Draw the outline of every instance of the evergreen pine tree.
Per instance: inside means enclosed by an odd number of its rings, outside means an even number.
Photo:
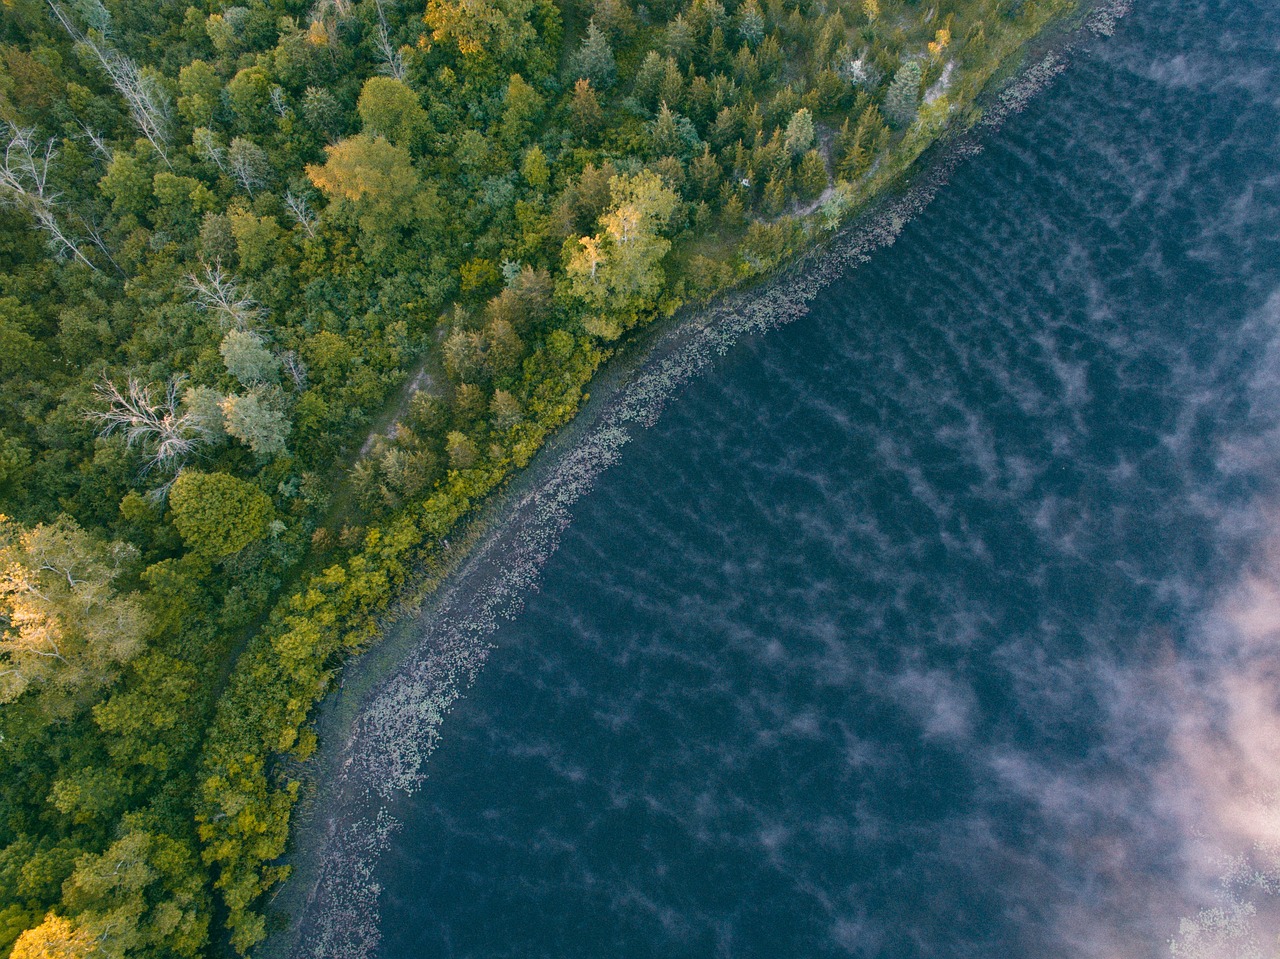
[[[795,157],[803,156],[813,145],[816,138],[816,133],[811,111],[803,107],[793,115],[787,126],[785,136],[785,144],[789,153]]]
[[[920,65],[913,61],[902,65],[896,73],[885,99],[885,112],[892,123],[896,126],[902,128],[909,126],[915,119],[918,109],[922,79],[922,71]]]
[[[750,46],[755,46],[763,39],[765,32],[765,21],[757,0],[748,0],[737,13],[737,28],[739,36]]]
[[[611,45],[603,31],[598,27],[593,19],[589,22],[586,35],[573,61],[573,69],[576,77],[589,79],[596,89],[607,89],[615,82],[617,73],[616,63]]]

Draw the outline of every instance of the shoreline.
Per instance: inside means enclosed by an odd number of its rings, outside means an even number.
[[[1003,81],[976,124],[945,135],[920,158],[906,187],[886,194],[844,228],[807,250],[778,273],[720,297],[718,301],[652,324],[606,364],[591,385],[591,396],[575,417],[547,441],[529,466],[514,476],[477,511],[439,574],[418,583],[389,618],[385,639],[343,668],[341,683],[319,706],[314,724],[323,744],[316,757],[293,771],[306,782],[305,796],[295,808],[288,861],[296,870],[269,903],[272,913],[290,916],[257,951],[258,956],[360,957],[374,954],[379,940],[375,862],[398,826],[390,810],[398,795],[418,788],[450,707],[473,682],[486,661],[499,617],[514,617],[569,522],[572,505],[619,456],[637,427],[651,427],[675,392],[746,335],[764,333],[806,315],[810,301],[830,283],[894,241],[907,222],[925,208],[960,164],[982,152],[984,139],[1066,67],[1070,55],[1097,36],[1108,36],[1127,9],[1126,0],[1114,0],[1074,13],[1029,46],[1020,68]]]

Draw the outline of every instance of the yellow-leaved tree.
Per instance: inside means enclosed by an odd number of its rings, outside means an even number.
[[[360,227],[363,241],[376,253],[395,246],[398,230],[415,227],[428,239],[443,228],[438,194],[434,186],[422,180],[407,149],[393,144],[384,137],[362,133],[325,148],[327,156],[325,164],[306,166],[307,175],[329,200],[332,212],[353,216]]]
[[[677,207],[678,197],[657,174],[647,170],[633,175],[619,174],[610,180],[611,207],[599,218],[600,233],[567,243],[570,251],[566,267],[569,294],[587,309],[584,324],[589,333],[607,341],[616,339],[655,308],[665,280],[661,264],[672,243],[662,235]]]
[[[118,594],[112,586],[120,572],[137,558],[136,548],[122,543],[102,544],[67,517],[26,530],[0,515],[0,703],[12,701],[31,688],[68,695],[107,683],[115,674],[116,668],[139,652],[148,619],[134,596]]]
[[[77,925],[66,918],[50,912],[40,925],[27,930],[20,935],[10,955],[10,959],[89,959],[96,955],[101,955],[96,938],[90,931]]]

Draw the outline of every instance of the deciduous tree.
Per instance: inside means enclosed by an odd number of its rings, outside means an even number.
[[[376,76],[368,79],[363,86],[357,105],[365,134],[385,137],[391,144],[410,150],[420,146],[430,128],[430,121],[415,92],[405,82],[386,76]]]
[[[284,452],[290,429],[289,421],[283,410],[278,392],[273,389],[255,387],[246,393],[225,397],[220,404],[224,415],[224,426],[228,434],[246,444],[257,455],[267,458]]]
[[[330,200],[352,210],[364,229],[374,236],[385,235],[387,230],[407,226],[420,221],[429,221],[437,215],[435,192],[425,189],[407,151],[392,144],[383,137],[361,134],[326,148],[327,160],[323,165],[308,165],[307,173],[314,185],[328,196]]]
[[[116,668],[139,652],[148,620],[136,598],[117,593],[113,583],[124,567],[136,558],[137,550],[124,544],[104,544],[90,536],[68,517],[25,530],[0,515],[0,702],[12,701],[28,689],[50,687],[68,693],[101,685],[114,675]]]
[[[188,470],[180,474],[170,491],[169,501],[174,523],[188,548],[211,559],[221,559],[262,538],[266,533],[274,512],[270,498],[256,486],[226,473],[202,473]]]
[[[258,334],[233,328],[226,333],[220,345],[220,351],[227,371],[243,385],[251,387],[255,385],[278,382],[282,363],[265,345]]]

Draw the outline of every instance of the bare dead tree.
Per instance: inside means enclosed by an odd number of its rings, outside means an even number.
[[[106,409],[92,409],[84,411],[85,418],[100,423],[99,435],[123,434],[129,447],[141,446],[146,452],[145,472],[153,469],[176,470],[207,436],[207,432],[192,412],[183,410],[179,393],[184,378],[180,376],[170,379],[162,395],[156,399],[150,387],[135,378],[129,378],[124,393],[106,376],[94,389],[95,394],[105,405]]]
[[[222,268],[219,262],[211,266],[205,263],[203,275],[189,274],[187,278],[188,289],[194,294],[197,306],[219,314],[223,323],[229,323],[237,329],[250,330],[263,311],[252,297],[242,293],[234,277]]]
[[[80,29],[71,16],[56,0],[46,0],[55,17],[75,42],[81,44],[92,53],[126,104],[134,123],[168,166],[167,149],[170,126],[169,104],[166,93],[154,77],[143,72],[134,61],[125,56],[91,33]]]
[[[405,77],[405,66],[400,50],[391,44],[385,24],[380,24],[375,39],[375,45],[383,61],[380,69],[384,74],[402,82]]]
[[[226,172],[226,148],[220,143],[216,134],[207,127],[197,127],[193,132],[192,143],[198,155],[208,162],[217,167],[219,171]]]
[[[374,42],[383,63],[380,69],[382,73],[402,82],[405,77],[405,65],[399,49],[392,44],[390,37],[390,32],[382,0],[375,0],[375,4],[378,21],[377,33]]]
[[[305,363],[294,350],[287,350],[280,357],[285,370],[297,388],[301,390],[305,388],[307,383],[307,369]]]
[[[111,148],[98,133],[86,124],[82,122],[80,124],[85,139],[89,140],[97,153],[108,163],[112,161],[114,154]]]
[[[318,219],[304,196],[299,196],[288,190],[284,198],[284,203],[291,215],[298,223],[306,233],[309,238],[315,238]]]
[[[4,134],[5,142],[3,160],[0,164],[0,202],[24,210],[34,219],[38,227],[49,235],[56,249],[72,255],[95,271],[97,267],[86,258],[75,241],[66,233],[55,212],[59,197],[49,186],[49,175],[57,153],[56,140],[51,138],[42,145],[37,143],[33,129],[19,127],[10,121]]]
[[[100,226],[96,221],[90,221],[77,213],[76,219],[89,239],[99,250],[117,271],[124,275],[124,271],[113,257],[102,236]]]
[[[336,64],[338,56],[337,49],[340,43],[340,37],[336,27],[338,21],[348,18],[352,11],[352,0],[316,0],[308,15],[308,33],[313,42],[322,44],[328,51],[332,62]]]
[[[232,176],[246,193],[253,197],[255,190],[264,187],[271,170],[270,164],[265,152],[257,144],[245,137],[235,137],[232,141],[227,154],[229,170]]]
[[[289,110],[284,90],[280,85],[277,84],[272,86],[269,95],[272,108],[280,118],[285,118],[288,114]]]
[[[352,12],[352,0],[317,0],[310,13],[309,18],[312,22],[321,21],[332,15],[340,19],[344,19],[350,16]]]

